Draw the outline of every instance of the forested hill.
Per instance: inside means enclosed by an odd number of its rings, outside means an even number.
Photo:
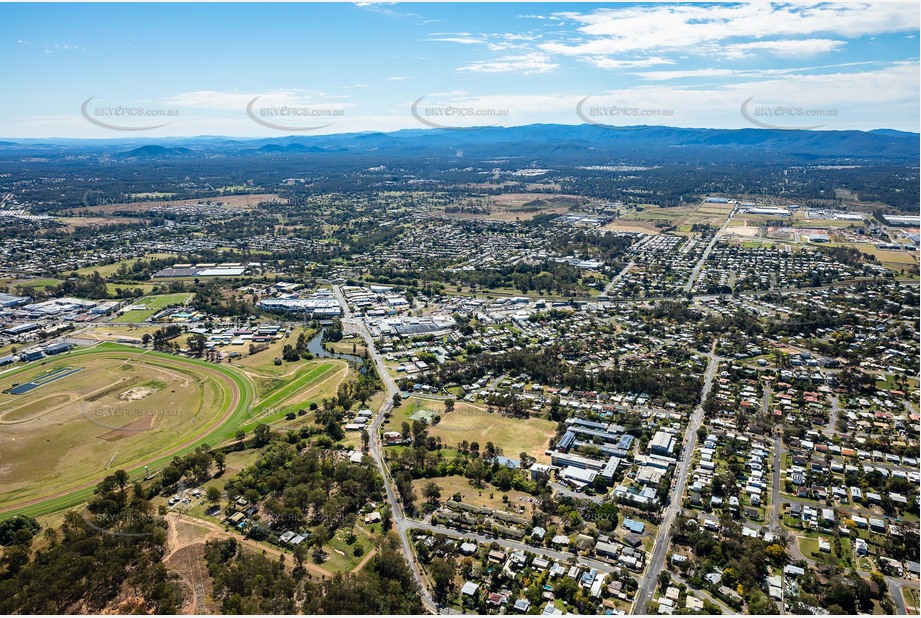
[[[320,135],[303,135],[256,139],[210,137],[190,138],[137,138],[105,140],[74,140],[68,139],[14,140],[0,142],[0,151],[73,151],[106,153],[117,159],[146,159],[213,156],[341,153],[387,156],[421,155],[454,157],[459,150],[467,156],[537,156],[563,160],[598,150],[614,155],[655,154],[670,159],[675,157],[705,161],[724,158],[728,154],[740,159],[761,159],[774,156],[796,157],[805,160],[818,157],[918,162],[919,134],[888,130],[864,131],[850,130],[716,129],[657,126],[624,126],[536,124],[511,127],[480,127],[464,129],[424,129]]]

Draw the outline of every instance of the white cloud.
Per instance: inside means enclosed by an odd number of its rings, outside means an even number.
[[[760,41],[745,43],[737,43],[726,45],[722,51],[726,57],[735,59],[753,56],[752,52],[766,51],[779,56],[794,57],[801,57],[836,51],[840,49],[845,45],[845,41],[828,39],[800,39],[798,40],[782,40]]]
[[[815,38],[797,43],[795,37],[808,37],[821,33],[831,33],[844,38],[896,32],[916,31],[919,27],[919,6],[913,3],[854,3],[799,5],[757,3],[713,5],[662,5],[595,10],[589,13],[565,12],[556,15],[577,25],[578,34],[574,39],[543,43],[538,47],[548,53],[579,57],[620,56],[657,51],[678,51],[688,53],[722,53],[733,57],[757,49],[789,54],[825,52],[838,49],[845,43],[826,38]],[[785,41],[756,46],[761,40],[772,37],[784,37]]]
[[[609,69],[634,68],[642,68],[663,65],[671,65],[675,63],[673,60],[661,57],[652,57],[640,58],[629,60],[623,60],[606,57],[596,57],[590,56],[582,59],[598,68]]]
[[[340,108],[350,106],[342,101],[343,95],[334,96],[319,92],[310,93],[298,90],[279,90],[267,92],[233,92],[211,91],[196,91],[181,93],[164,98],[162,103],[179,107],[216,110],[244,110],[251,101],[258,98],[258,106],[308,106],[318,108],[331,107]]]
[[[446,37],[434,37],[427,39],[427,41],[442,42],[447,42],[470,45],[484,43],[481,39],[470,37],[462,37],[458,36],[452,37],[444,36]]]
[[[551,61],[549,55],[537,53],[531,53],[522,55],[506,56],[493,60],[472,62],[457,69],[459,71],[466,71],[482,73],[520,73],[525,75],[546,73],[556,69],[559,65]]]

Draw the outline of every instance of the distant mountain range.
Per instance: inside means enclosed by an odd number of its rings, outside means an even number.
[[[215,137],[169,138],[131,138],[104,140],[58,139],[9,140],[0,142],[0,153],[62,154],[95,153],[117,159],[163,159],[223,156],[322,156],[336,154],[413,157],[455,157],[460,150],[466,158],[519,157],[571,160],[587,154],[633,157],[678,159],[704,162],[712,158],[745,160],[778,157],[804,159],[856,159],[919,162],[920,134],[884,129],[869,131],[823,131],[756,129],[703,129],[651,126],[612,128],[593,125],[536,124],[516,127],[481,127],[458,130],[446,129],[404,130],[386,133],[371,132],[325,135],[310,135],[255,139]]]

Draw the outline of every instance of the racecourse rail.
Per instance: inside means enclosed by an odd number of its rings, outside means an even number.
[[[110,342],[106,342],[84,349],[61,355],[61,359],[74,360],[102,356],[108,359],[121,359],[142,362],[149,359],[153,366],[157,360],[190,365],[214,378],[221,384],[224,396],[214,421],[186,440],[162,453],[131,463],[126,470],[133,481],[143,479],[145,467],[156,468],[163,467],[175,457],[184,455],[206,443],[211,445],[234,436],[238,428],[245,423],[253,420],[255,387],[247,377],[220,365]],[[102,469],[90,479],[79,482],[69,489],[50,495],[0,506],[0,520],[19,514],[36,517],[76,506],[87,501],[92,495],[95,487],[110,471]],[[1,374],[5,379],[34,370],[40,365],[37,361]]]

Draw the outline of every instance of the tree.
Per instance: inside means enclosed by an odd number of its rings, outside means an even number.
[[[485,477],[486,473],[485,467],[480,459],[473,459],[468,464],[466,470],[466,475],[472,482],[475,488],[482,488],[483,484],[482,482]]]
[[[161,470],[160,479],[164,487],[169,487],[177,483],[182,478],[182,473],[176,465],[172,463],[170,463]]]
[[[455,399],[451,398],[446,400],[444,404],[445,406],[445,415],[449,414],[454,411],[456,402]]]
[[[432,505],[436,505],[441,496],[441,487],[433,481],[429,481],[423,488],[423,495]]]
[[[256,446],[259,447],[265,446],[271,438],[271,428],[265,422],[258,425],[254,431],[254,437]]]
[[[295,362],[299,360],[300,356],[295,348],[288,344],[283,347],[282,354],[282,359],[287,362]]]
[[[782,545],[774,543],[768,546],[765,550],[765,552],[770,559],[776,564],[782,564],[786,562],[787,556],[786,550]]]
[[[399,407],[402,403],[402,396],[398,393],[394,393],[393,397],[392,398],[392,406],[395,407]]]
[[[207,339],[202,333],[196,333],[186,338],[190,356],[198,358],[203,356],[206,346]]]
[[[428,569],[433,581],[436,597],[443,600],[453,588],[453,583],[456,573],[456,564],[454,560],[446,560],[442,558],[436,558],[428,565]]]
[[[227,455],[224,454],[224,451],[213,451],[215,452],[210,456],[214,458],[214,465],[216,465],[218,474],[223,474],[227,467]]]
[[[493,482],[501,491],[507,491],[512,488],[515,475],[509,468],[502,466],[493,478]]]
[[[22,531],[27,531],[27,537],[29,540],[40,530],[40,526],[34,518],[24,515],[16,515],[6,520],[0,522],[0,545],[8,545],[13,544],[16,539],[20,537],[19,533]]]
[[[206,493],[206,498],[209,503],[213,505],[217,505],[220,501],[221,497],[221,491],[216,486],[212,485],[207,488]]]

